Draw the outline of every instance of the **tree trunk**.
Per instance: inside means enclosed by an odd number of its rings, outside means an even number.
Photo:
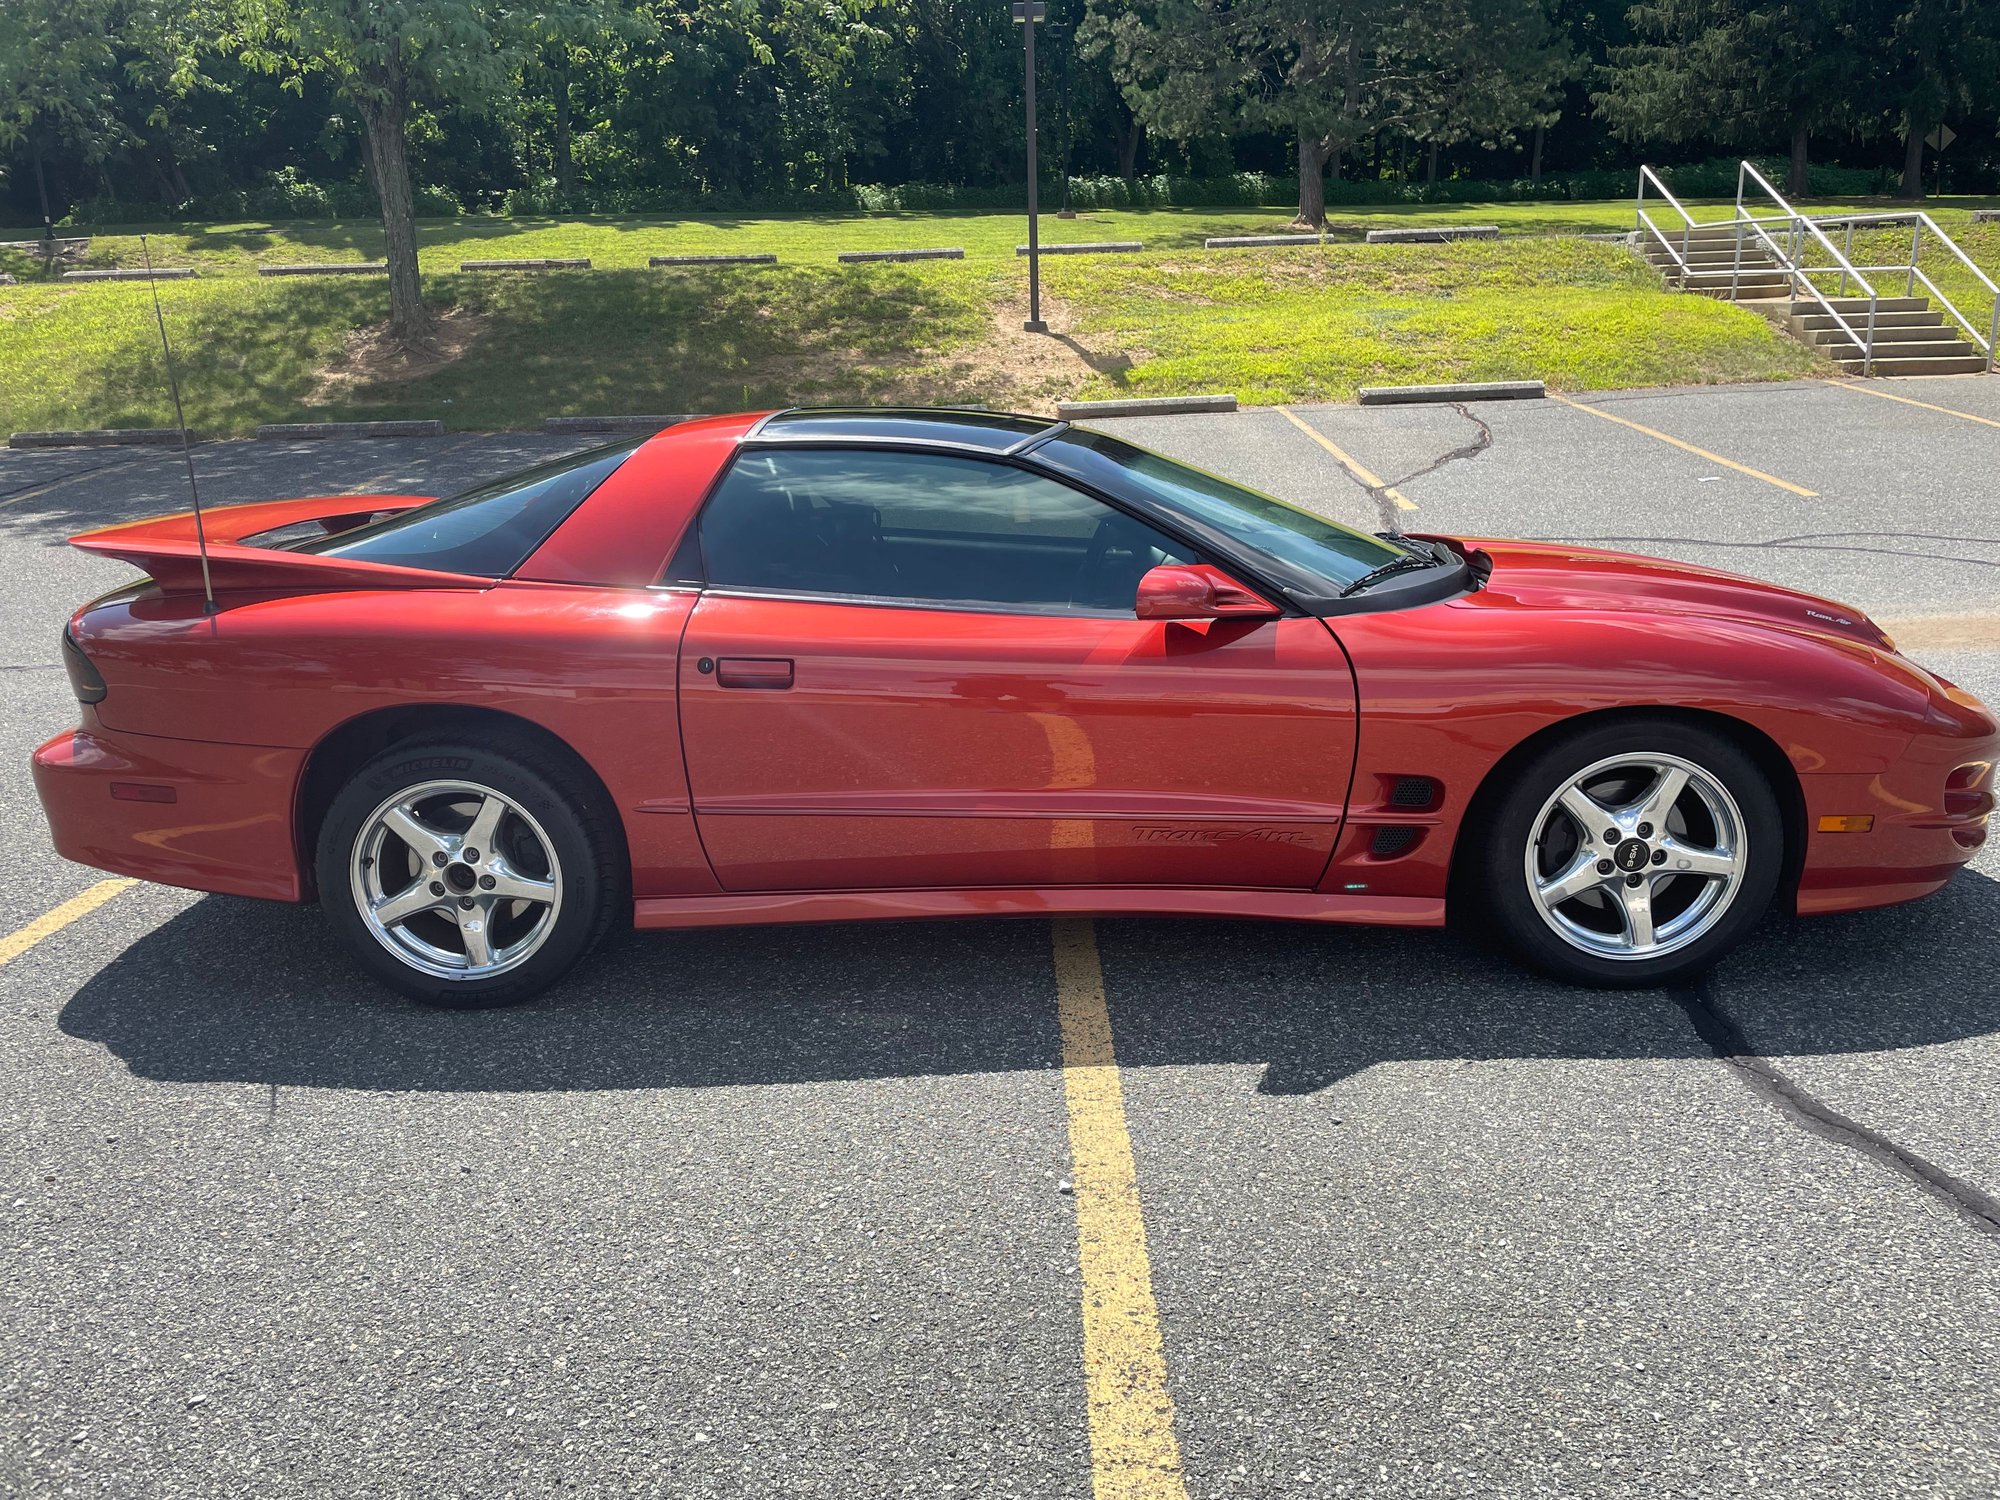
[[[1129,188],[1135,181],[1137,159],[1143,135],[1143,126],[1136,116],[1130,118],[1119,140],[1119,173]]]
[[[1788,192],[1795,198],[1806,197],[1808,190],[1808,159],[1809,131],[1804,123],[1796,123],[1792,133]]]
[[[421,296],[412,195],[407,164],[406,105],[398,78],[358,100],[365,128],[372,175],[381,207],[390,293],[390,337],[408,352],[425,352],[430,349],[434,324]]]
[[[1924,144],[1922,128],[1914,116],[1906,114],[1906,151],[1899,197],[1906,200],[1917,201],[1923,198],[1922,172]]]
[[[572,119],[570,85],[570,62],[567,45],[562,45],[554,71],[553,86],[554,138],[552,148],[553,170],[557,191],[567,208],[574,191],[574,169],[572,149]]]
[[[1434,139],[1428,144],[1425,181],[1427,186],[1436,185],[1438,170],[1439,145]]]
[[[1303,127],[1298,132],[1298,169],[1299,203],[1294,225],[1319,230],[1325,225],[1325,170],[1329,153],[1329,145],[1323,138],[1309,135]]]
[[[1533,133],[1530,169],[1530,182],[1538,185],[1541,181],[1543,156],[1546,131],[1546,124],[1538,122]]]

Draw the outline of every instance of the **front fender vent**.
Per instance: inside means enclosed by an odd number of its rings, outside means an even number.
[[[1433,778],[1421,776],[1399,776],[1393,783],[1388,800],[1390,807],[1408,810],[1431,810],[1438,800],[1439,785]]]
[[[1392,859],[1405,853],[1414,847],[1421,838],[1423,829],[1405,826],[1382,826],[1375,830],[1370,846],[1370,856],[1376,859]]]

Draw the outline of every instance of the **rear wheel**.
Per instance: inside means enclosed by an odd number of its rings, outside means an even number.
[[[1532,966],[1574,982],[1611,987],[1657,984],[1702,971],[1739,942],[1764,915],[1777,888],[1784,857],[1784,828],[1774,792],[1750,756],[1723,736],[1678,721],[1634,719],[1586,729],[1543,750],[1520,768],[1496,806],[1479,855],[1479,879],[1460,899],[1485,900],[1500,937]]]
[[[539,747],[521,743],[482,747],[452,741],[397,745],[362,767],[336,796],[322,825],[315,870],[329,921],[361,965],[385,983],[425,1003],[467,1007],[504,1005],[528,998],[559,978],[604,934],[621,889],[618,846],[606,811],[575,789],[575,777]]]

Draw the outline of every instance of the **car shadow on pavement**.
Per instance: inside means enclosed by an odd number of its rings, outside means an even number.
[[[88,981],[60,1012],[65,1034],[105,1046],[141,1078],[365,1090],[522,1091],[698,1087],[1050,1069],[1060,1064],[1048,926],[1039,920],[726,929],[628,936],[528,1007],[452,1013],[412,1007],[357,974],[312,909],[209,897],[144,936]],[[1379,1062],[1431,1059],[1706,1057],[1709,1053],[1669,994],[1580,990],[1542,981],[1449,934],[1262,923],[1100,921],[1099,941],[1120,1059],[1128,1067],[1261,1063],[1260,1093],[1311,1093]],[[2000,882],[1968,871],[1942,894],[1912,906],[1849,916],[1772,922],[1720,970],[1712,994],[1764,1054],[1851,1053],[1917,1047],[2000,1031]]]

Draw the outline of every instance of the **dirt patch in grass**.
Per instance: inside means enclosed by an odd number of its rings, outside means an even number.
[[[464,307],[451,307],[436,316],[436,332],[430,348],[416,354],[392,340],[386,320],[349,333],[339,357],[316,372],[306,401],[312,405],[336,403],[360,390],[405,384],[437,374],[462,356],[485,331],[485,316]]]

